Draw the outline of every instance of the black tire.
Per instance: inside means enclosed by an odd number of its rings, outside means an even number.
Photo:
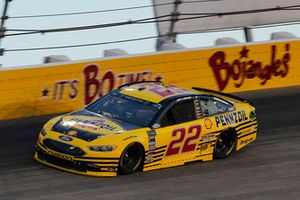
[[[236,146],[237,138],[236,134],[233,130],[229,130],[220,134],[215,144],[213,155],[215,159],[223,159],[227,157],[235,150]]]
[[[122,174],[126,175],[127,174],[131,174],[138,170],[142,164],[143,160],[144,152],[142,145],[135,143],[128,145],[124,150],[120,158],[118,172],[120,173],[118,174]]]

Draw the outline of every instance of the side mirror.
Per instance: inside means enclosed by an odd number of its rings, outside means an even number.
[[[156,123],[151,127],[155,129],[157,128],[160,128],[161,127],[160,123]]]

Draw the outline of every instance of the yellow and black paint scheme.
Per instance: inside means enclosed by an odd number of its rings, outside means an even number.
[[[142,145],[144,152],[143,164],[141,170],[146,171],[182,165],[188,162],[197,161],[209,161],[214,159],[214,149],[217,141],[220,134],[230,130],[236,134],[235,150],[239,150],[255,140],[257,132],[257,123],[254,106],[248,102],[233,96],[209,90],[196,88],[192,89],[186,89],[170,85],[166,85],[159,82],[146,82],[126,85],[119,87],[116,92],[132,97],[159,104],[166,102],[170,104],[180,98],[188,98],[192,96],[210,96],[218,98],[223,101],[230,102],[234,109],[226,112],[204,116],[201,112],[201,104],[194,107],[199,114],[196,119],[187,122],[175,124],[168,126],[161,126],[154,121],[151,125],[144,127],[123,124],[116,121],[91,112],[85,109],[61,116],[52,119],[45,124],[38,137],[34,158],[41,163],[58,169],[77,174],[95,176],[117,176],[121,156],[125,148],[134,143]],[[94,151],[97,147],[101,147],[101,151]],[[64,129],[64,125],[68,125],[69,129]]]

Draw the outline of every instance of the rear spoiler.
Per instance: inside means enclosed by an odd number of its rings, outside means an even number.
[[[243,102],[248,103],[252,106],[253,106],[255,105],[251,102],[243,98],[230,94],[218,91],[207,89],[206,88],[192,87],[192,89],[200,92],[206,92],[215,94],[220,95],[227,97]]]

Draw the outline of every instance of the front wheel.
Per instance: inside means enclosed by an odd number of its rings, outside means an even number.
[[[221,133],[217,139],[214,149],[214,153],[213,154],[215,159],[222,159],[228,157],[232,152],[235,149],[237,140],[236,134],[234,131],[230,130],[222,133]]]
[[[143,160],[143,148],[141,145],[137,144],[132,144],[128,146],[127,146],[123,152],[120,159],[119,166],[119,174],[130,174],[135,172],[140,166]]]

